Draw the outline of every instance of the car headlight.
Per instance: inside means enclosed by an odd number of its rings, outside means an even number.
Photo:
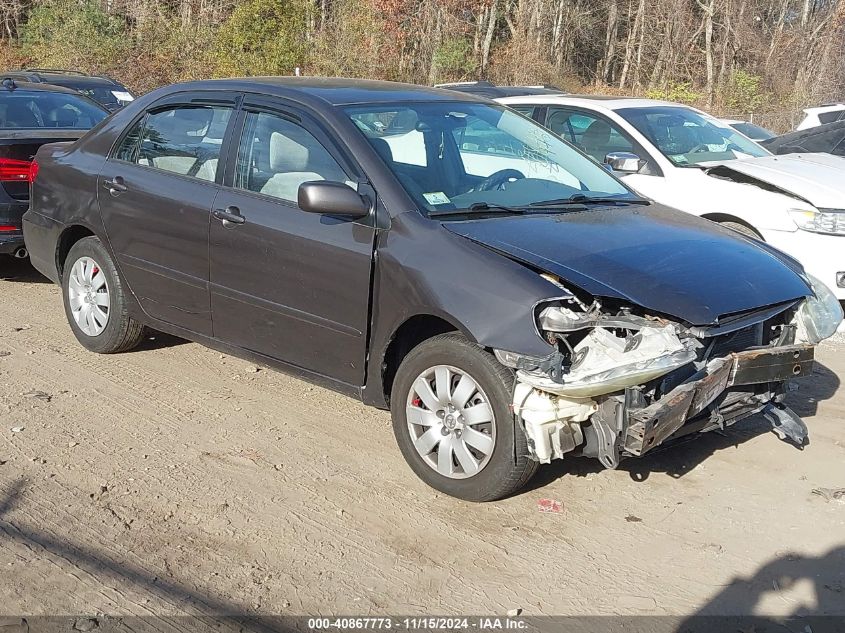
[[[840,210],[824,209],[817,210],[803,209],[790,209],[788,213],[799,229],[817,233],[836,235],[845,235],[845,212]]]
[[[594,326],[596,322],[597,314],[587,313],[576,311],[565,306],[550,306],[543,309],[538,316],[538,323],[540,330],[548,332],[570,332],[585,329]]]
[[[530,371],[538,369],[548,361],[548,358],[541,358],[529,356],[505,350],[494,349],[494,355],[501,364],[507,367],[517,369],[522,369]]]
[[[796,312],[793,322],[796,326],[796,342],[815,344],[833,335],[836,331],[843,318],[842,308],[837,298],[824,283],[811,275],[807,274],[814,296],[807,297]]]

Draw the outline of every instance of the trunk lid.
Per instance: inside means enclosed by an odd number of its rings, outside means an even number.
[[[18,131],[4,130],[0,136],[0,159],[7,159],[31,162],[39,148],[43,145],[50,143],[78,140],[88,130],[79,130],[39,129],[37,130],[22,130]],[[25,202],[29,199],[29,183],[25,181],[2,181],[0,185],[5,193],[12,199]]]

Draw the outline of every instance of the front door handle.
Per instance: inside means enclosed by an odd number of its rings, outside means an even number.
[[[234,206],[229,206],[224,209],[214,209],[213,213],[214,217],[222,221],[224,226],[240,225],[245,223],[245,218],[241,215],[238,207]]]
[[[116,176],[111,180],[105,180],[103,183],[104,188],[108,189],[111,194],[116,195],[120,193],[126,192],[128,189],[124,183],[124,179],[120,176]]]

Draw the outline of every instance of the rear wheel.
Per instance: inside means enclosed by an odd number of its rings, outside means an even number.
[[[112,259],[97,237],[86,237],[75,243],[71,248],[65,261],[62,282],[63,297],[67,319],[76,338],[85,348],[98,353],[114,353],[127,351],[135,347],[143,338],[144,326],[128,316],[124,289]]]
[[[512,494],[524,486],[537,470],[537,463],[529,459],[526,438],[516,426],[510,409],[514,377],[512,372],[498,363],[492,355],[454,332],[437,336],[422,343],[408,354],[397,371],[391,398],[391,409],[394,431],[401,452],[413,471],[428,485],[449,495],[472,501],[492,501]]]

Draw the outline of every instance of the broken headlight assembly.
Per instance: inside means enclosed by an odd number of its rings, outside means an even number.
[[[831,235],[845,235],[845,211],[829,209],[812,210],[808,209],[789,209],[789,215],[799,229],[806,231]]]
[[[593,328],[578,342],[572,346],[568,365],[558,378],[550,375],[539,375],[524,371],[517,372],[520,380],[546,392],[564,396],[581,398],[607,394],[647,382],[692,362],[697,355],[693,346],[685,344],[678,336],[672,324],[656,324],[644,326],[636,322],[628,324],[629,330],[624,327],[624,319],[614,318],[612,328],[597,326]]]
[[[796,342],[803,343],[816,344],[834,334],[838,328],[843,318],[842,308],[837,298],[823,282],[807,273],[807,278],[814,294],[804,300],[797,310],[793,319],[793,323],[796,327]]]
[[[698,416],[705,431],[723,427],[756,412],[765,411],[777,433],[802,445],[807,428],[777,400],[781,382],[811,370],[812,350],[808,345],[754,347],[734,353],[733,348],[718,349],[718,356],[707,362],[716,345],[732,344],[719,335],[699,334],[677,322],[610,301],[604,307],[597,298],[587,303],[573,296],[545,300],[534,308],[536,331],[555,350],[546,358],[535,358],[496,350],[499,361],[516,369],[512,409],[528,440],[530,457],[544,464],[574,451],[598,459],[605,467],[614,468],[624,456],[641,455],[675,435],[688,420]],[[795,313],[784,311],[783,320],[793,317],[791,330],[804,338],[824,338],[834,331],[842,315],[838,303],[820,281],[811,279],[815,296],[807,298]],[[740,386],[724,407],[714,403],[729,386]]]
[[[517,370],[519,381],[548,393],[562,396],[582,398],[611,393],[652,380],[687,364],[695,360],[697,342],[690,338],[681,339],[676,325],[670,322],[643,318],[623,311],[615,315],[603,312],[599,303],[595,302],[588,306],[574,298],[539,307],[537,314],[538,332],[551,344],[556,346],[557,351],[546,359],[531,358],[499,350],[495,352],[500,362]]]

